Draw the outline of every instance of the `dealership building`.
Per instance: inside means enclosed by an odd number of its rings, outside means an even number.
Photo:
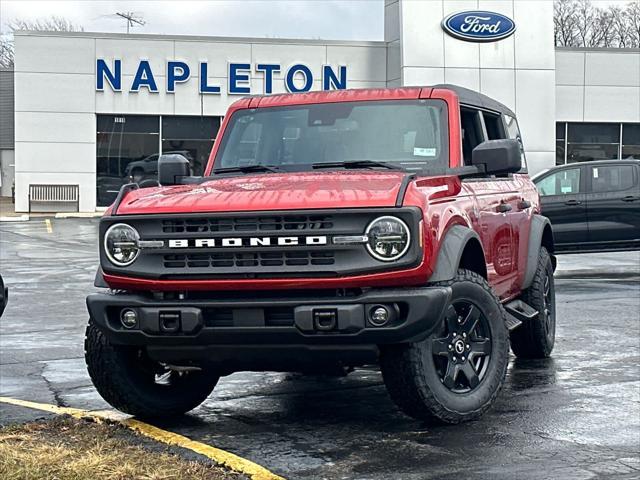
[[[201,173],[227,107],[241,96],[349,88],[378,88],[451,83],[474,89],[502,102],[517,113],[530,173],[558,164],[604,158],[640,157],[640,50],[555,48],[553,42],[553,2],[549,0],[522,0],[424,1],[386,0],[384,5],[385,41],[368,42],[87,33],[16,32],[14,72],[1,71],[0,101],[2,124],[0,139],[3,196],[9,195],[15,181],[15,210],[22,213],[31,210],[94,212],[110,205],[122,183],[152,175],[160,153],[180,152],[190,160],[196,173]],[[479,21],[489,33],[512,21],[515,31],[499,37],[463,38]],[[450,29],[445,20],[460,12],[469,13]]]

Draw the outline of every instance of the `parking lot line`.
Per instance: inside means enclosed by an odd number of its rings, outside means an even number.
[[[271,472],[262,466],[224,450],[199,442],[192,440],[187,437],[165,430],[135,419],[111,411],[91,411],[17,399],[9,397],[0,396],[0,402],[17,406],[49,412],[50,413],[62,415],[66,414],[78,419],[90,419],[96,421],[115,421],[138,433],[162,443],[187,449],[202,455],[225,467],[237,472],[247,475],[254,480],[284,480],[283,478]]]
[[[51,221],[48,217],[46,220],[45,218],[46,230],[47,228],[47,233],[52,233],[52,226]]]

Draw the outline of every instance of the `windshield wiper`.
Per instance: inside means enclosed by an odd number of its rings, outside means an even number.
[[[352,168],[356,169],[361,168],[367,168],[378,167],[395,170],[402,170],[401,166],[397,166],[390,163],[376,161],[370,160],[352,160],[354,161],[331,162],[324,162],[311,164],[313,169],[336,168],[342,167],[343,168],[348,169]]]
[[[215,169],[211,172],[214,174],[231,173],[239,172],[242,173],[263,172],[267,172],[276,173],[282,170],[276,166],[271,165],[267,165],[253,164],[255,165],[238,166],[234,167],[230,167]]]

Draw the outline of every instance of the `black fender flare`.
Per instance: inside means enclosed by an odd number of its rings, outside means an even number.
[[[555,256],[554,258],[553,233],[551,223],[548,218],[535,213],[532,217],[528,245],[526,270],[521,288],[523,291],[532,284],[538,262],[541,247],[544,243],[551,255],[554,271],[556,266]],[[545,230],[549,232],[547,239],[544,238]]]
[[[445,234],[440,246],[435,268],[433,273],[429,279],[429,282],[438,282],[452,280],[456,275],[466,245],[473,239],[477,240],[481,244],[478,234],[471,228],[460,225],[453,225]]]

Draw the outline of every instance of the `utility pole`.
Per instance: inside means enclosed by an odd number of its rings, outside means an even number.
[[[136,25],[142,26],[146,24],[146,23],[141,17],[137,19],[134,12],[116,12],[116,15],[126,20],[127,34],[129,34],[130,28]]]

